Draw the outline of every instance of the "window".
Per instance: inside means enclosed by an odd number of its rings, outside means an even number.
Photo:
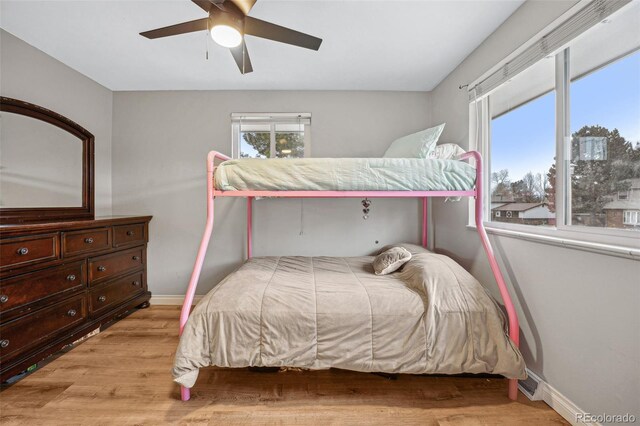
[[[623,224],[625,225],[629,225],[636,226],[640,225],[640,211],[624,211],[623,216],[624,216],[623,220]]]
[[[606,39],[611,43],[618,43],[609,35],[617,20],[613,19],[609,22],[593,29],[574,45],[570,47],[570,65],[573,76],[570,85],[570,107],[571,153],[570,168],[571,188],[568,195],[571,225],[598,227],[614,227],[616,223],[607,223],[606,210],[621,194],[631,189],[632,179],[640,177],[640,146],[634,146],[640,139],[640,51],[638,50],[600,65],[591,58],[584,43],[598,43],[592,37]],[[635,202],[640,209],[640,196]]]
[[[637,30],[640,13],[640,1],[622,5],[603,16],[595,0],[529,47],[523,48],[519,55],[470,89],[470,120],[475,130],[471,140],[483,154],[489,170],[485,178],[490,182],[489,195],[492,201],[502,200],[517,205],[520,219],[517,223],[533,229],[599,233],[630,237],[629,230],[640,230],[637,226],[640,197],[640,34]],[[493,222],[510,222],[503,227],[515,226],[508,211],[505,215],[492,215]],[[620,223],[620,211],[625,208],[623,221],[625,228]],[[590,18],[591,26],[584,31],[585,24]],[[566,40],[562,39],[573,31],[574,35]],[[558,45],[544,52],[555,41]],[[613,7],[615,2],[609,2],[605,7]]]
[[[301,158],[310,156],[310,143],[311,137],[310,133],[311,115],[307,113],[248,114],[233,113],[232,118],[232,158]]]
[[[532,207],[546,201],[550,194],[549,175],[555,166],[555,98],[554,83],[555,75],[553,58],[543,60],[510,80],[489,96],[488,105],[490,117],[490,143],[491,193],[492,199],[508,200],[509,203],[517,203],[521,208]],[[533,222],[539,225],[555,225],[555,213],[551,212],[539,221]],[[497,217],[498,221],[512,222],[512,212],[508,211],[504,218]]]
[[[495,217],[501,217],[501,211],[496,211],[495,213]]]

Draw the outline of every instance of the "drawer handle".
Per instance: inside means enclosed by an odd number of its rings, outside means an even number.
[[[98,271],[102,272],[106,271],[106,267],[104,266],[98,266],[97,269]]]
[[[3,348],[7,348],[9,345],[10,341],[8,339],[4,339],[0,341],[0,347]]]
[[[129,230],[129,231],[126,232],[126,235],[129,236],[133,236],[135,235],[134,231]]]
[[[25,255],[29,253],[29,252],[28,248],[24,247],[17,249],[17,254],[21,255]]]
[[[136,280],[137,281],[133,281],[132,284],[132,285],[137,286],[141,285],[140,284],[140,282]]]
[[[0,295],[0,303],[4,303],[8,302],[9,298],[7,295]]]
[[[69,281],[74,281],[76,280],[76,276],[72,274],[71,274],[66,277],[66,279]]]
[[[140,260],[140,257],[136,255],[134,255],[133,257],[132,255],[132,260],[136,261]]]
[[[72,309],[70,309],[67,313],[68,316],[72,317],[76,316],[77,312],[76,310]]]
[[[89,238],[85,238],[84,242],[87,244],[92,244],[94,241],[94,239],[90,237]]]
[[[99,296],[98,299],[99,302],[105,302],[106,300],[106,296],[102,295],[103,296]]]

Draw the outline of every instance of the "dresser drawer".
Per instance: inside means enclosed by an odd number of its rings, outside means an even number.
[[[112,254],[96,257],[89,259],[89,284],[93,285],[98,282],[102,282],[110,278],[135,269],[142,267],[144,258],[144,247],[138,247],[138,248],[122,251]]]
[[[0,355],[4,360],[17,355],[37,345],[46,339],[51,338],[64,330],[75,326],[85,321],[87,316],[85,295],[83,294],[33,313],[0,327]]]
[[[140,223],[138,224],[124,225],[114,226],[114,247],[118,247],[126,245],[136,244],[141,244],[146,241],[145,230],[145,223]]]
[[[89,304],[89,312],[93,315],[109,309],[143,291],[144,273],[142,271],[127,275],[114,281],[94,289],[90,291]]]
[[[46,298],[54,296],[66,292],[71,292],[83,288],[86,284],[85,262],[81,261],[27,274],[0,281],[0,311],[4,312]]]
[[[40,235],[0,240],[0,269],[8,269],[12,267],[20,267],[39,262],[57,259],[59,254],[58,249],[58,233],[53,234]]]
[[[98,228],[94,229],[84,230],[79,231],[67,232],[62,232],[62,252],[64,257],[103,250],[111,248],[111,228]]]

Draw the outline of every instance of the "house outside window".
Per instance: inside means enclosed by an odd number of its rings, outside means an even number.
[[[547,234],[554,231],[571,232],[573,237],[591,239],[606,235],[623,245],[635,238],[629,231],[639,231],[640,227],[630,225],[636,216],[630,213],[623,218],[623,211],[634,212],[640,210],[640,84],[640,34],[637,30],[637,18],[640,14],[640,1],[621,6],[604,20],[599,18],[596,1],[575,14],[577,15],[592,6],[595,18],[592,27],[509,76],[513,59],[470,89],[470,145],[482,152],[489,170],[485,177],[490,184],[485,205],[491,210],[489,227],[517,229],[518,225],[527,225],[526,232]],[[509,207],[505,204],[496,211],[495,199],[527,209],[508,216],[505,212]],[[571,17],[557,28],[568,33]],[[538,40],[544,51],[545,37]],[[578,21],[581,25],[586,21],[583,14]]]
[[[299,158],[310,157],[311,149],[311,113],[233,113],[231,117],[232,125],[232,158]]]

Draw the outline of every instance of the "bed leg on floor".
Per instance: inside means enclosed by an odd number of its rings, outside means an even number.
[[[190,400],[190,389],[183,386],[181,386],[181,399],[182,401],[186,401]]]
[[[518,388],[518,380],[516,379],[509,379],[508,390],[508,396],[510,400],[516,401],[517,400]]]

